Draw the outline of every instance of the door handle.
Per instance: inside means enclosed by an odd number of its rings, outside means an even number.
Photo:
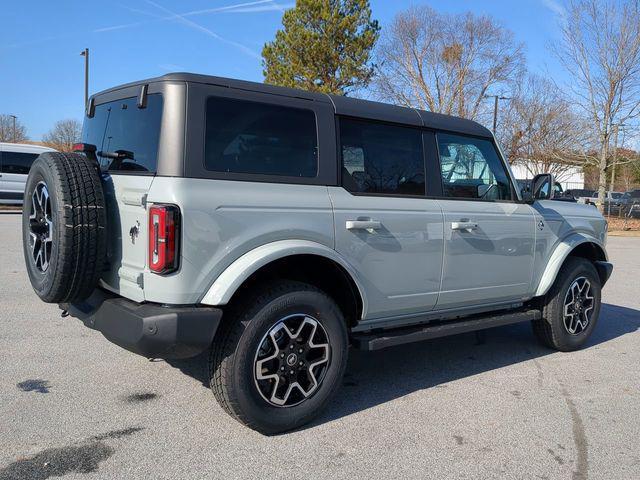
[[[346,230],[366,230],[370,231],[380,229],[381,227],[381,222],[374,220],[346,220]]]
[[[452,222],[451,224],[451,228],[452,230],[463,231],[470,231],[478,229],[478,224],[474,222],[464,221],[460,221],[458,222]]]

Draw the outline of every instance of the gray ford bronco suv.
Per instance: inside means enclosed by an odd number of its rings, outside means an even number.
[[[553,200],[552,176],[536,176],[530,192],[522,194],[490,131],[473,121],[397,106],[209,76],[177,73],[120,86],[94,95],[88,103],[81,142],[70,153],[44,152],[35,162],[28,177],[22,227],[26,267],[35,292],[122,347],[150,358],[187,358],[207,352],[211,389],[222,407],[241,423],[266,434],[287,431],[310,421],[325,406],[342,381],[349,347],[369,350],[530,320],[535,336],[546,346],[567,352],[583,345],[597,324],[603,286],[613,270],[605,252],[606,222],[594,207]]]

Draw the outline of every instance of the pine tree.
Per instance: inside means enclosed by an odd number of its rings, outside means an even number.
[[[283,28],[277,31],[274,41],[265,44],[262,52],[265,82],[277,85],[300,88],[313,91],[345,95],[355,90],[366,87],[374,74],[374,66],[371,61],[372,50],[378,38],[380,28],[377,21],[371,19],[371,9],[368,0],[297,0],[295,7],[285,12],[282,20]]]

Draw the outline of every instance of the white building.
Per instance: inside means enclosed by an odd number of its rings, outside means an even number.
[[[562,185],[563,190],[572,189],[584,189],[584,174],[581,167],[572,167],[562,166],[562,168],[554,169],[553,167],[549,173],[553,173],[556,177],[556,181]],[[532,179],[535,174],[531,172],[536,172],[538,169],[533,165],[527,165],[523,162],[519,162],[510,166],[513,173],[516,179]]]

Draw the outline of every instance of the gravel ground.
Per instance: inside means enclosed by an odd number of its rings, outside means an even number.
[[[616,269],[606,289],[600,322],[586,349],[566,355],[539,347],[526,324],[488,330],[485,342],[478,342],[475,335],[468,334],[372,353],[352,351],[343,387],[329,407],[315,423],[296,432],[267,438],[241,426],[221,411],[199,374],[199,359],[183,362],[152,362],[122,350],[72,318],[60,318],[58,307],[40,302],[30,288],[23,265],[19,232],[19,215],[0,212],[0,479],[43,479],[65,475],[65,479],[116,478],[164,479],[177,478],[425,478],[448,479],[487,478],[640,479],[640,331],[640,288],[640,238],[610,237],[609,252]]]

